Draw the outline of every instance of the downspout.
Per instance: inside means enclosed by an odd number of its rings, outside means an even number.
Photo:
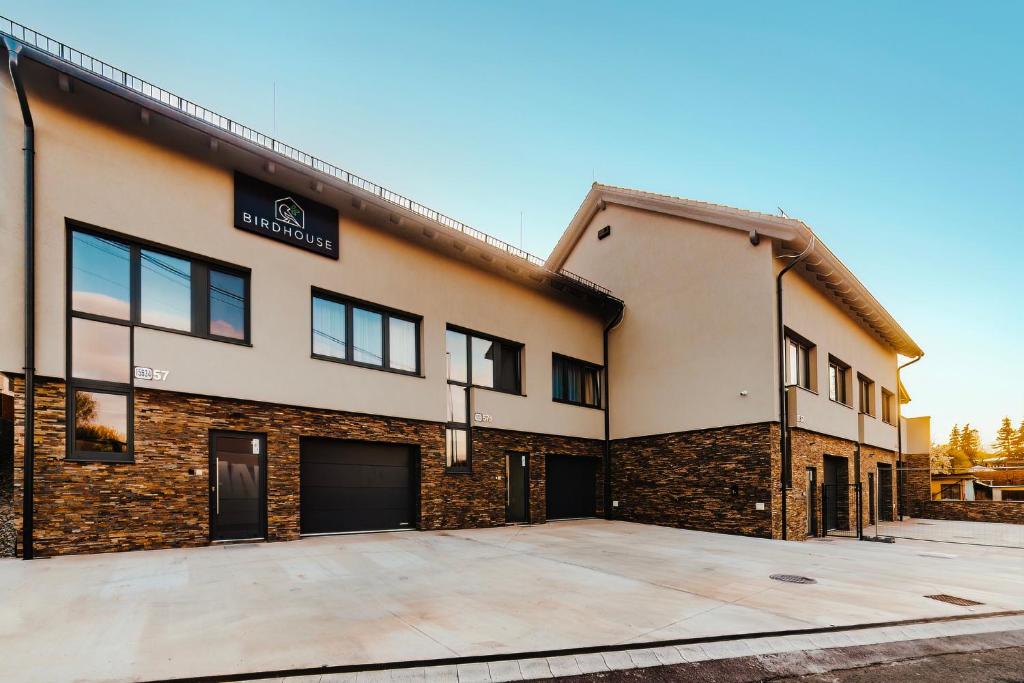
[[[791,269],[804,260],[814,247],[817,238],[812,234],[807,247],[782,269],[777,276],[776,289],[778,352],[778,378],[780,409],[780,444],[781,474],[780,479],[781,501],[781,538],[786,541],[788,537],[787,518],[787,493],[790,482],[790,440],[789,436],[787,394],[785,366],[785,323],[783,313],[783,278]]]
[[[18,96],[24,123],[24,188],[25,195],[24,218],[25,259],[24,268],[24,291],[25,295],[24,324],[25,428],[23,474],[23,560],[33,560],[34,458],[34,402],[35,342],[34,201],[34,127],[31,113],[19,69],[20,44],[12,38],[5,36],[4,42],[8,55],[10,75]]]
[[[896,395],[897,405],[897,443],[898,493],[898,504],[900,521],[903,521],[904,511],[905,507],[904,502],[904,475],[902,451],[902,403],[900,399],[901,383],[900,376],[903,369],[921,360],[924,356],[923,351],[920,355],[905,363],[897,367],[896,379],[897,379]]]
[[[604,401],[603,411],[604,431],[603,457],[604,463],[604,497],[605,519],[612,519],[612,500],[610,434],[610,424],[609,411],[610,399],[609,368],[609,332],[622,321],[625,309],[624,304],[620,302],[617,311],[609,323],[605,326],[603,331]]]

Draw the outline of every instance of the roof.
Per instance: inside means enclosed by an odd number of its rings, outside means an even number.
[[[804,222],[793,218],[774,215],[679,197],[595,183],[586,197],[546,262],[547,268],[557,270],[565,264],[593,217],[610,204],[660,213],[751,233],[776,240],[782,248],[801,251],[810,246],[810,252],[797,269],[874,337],[900,354],[909,357],[919,357],[924,353],[918,345],[860,281]]]
[[[359,207],[368,205],[382,208],[387,222],[403,228],[407,237],[436,247],[443,243],[455,257],[521,282],[600,309],[614,309],[623,303],[604,287],[563,269],[549,272],[543,259],[402,195],[275,139],[9,19],[0,15],[0,34],[13,38],[22,54],[36,62],[142,107],[147,114],[154,112],[241,151],[256,155],[273,167],[294,171],[306,177],[320,193],[324,186],[339,190]]]

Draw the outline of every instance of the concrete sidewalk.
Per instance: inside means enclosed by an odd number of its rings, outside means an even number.
[[[206,676],[518,653],[767,632],[1024,609],[1024,551],[916,542],[881,544],[851,541],[790,543],[592,520],[525,527],[312,538],[294,542],[74,557],[32,561],[0,560],[0,637],[6,655],[0,659],[0,681],[124,681]],[[923,597],[941,593],[976,600],[980,606],[960,607]],[[779,573],[805,575],[818,580],[812,585],[783,584],[768,577]]]

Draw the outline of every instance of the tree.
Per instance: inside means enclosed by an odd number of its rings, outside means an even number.
[[[1013,455],[1014,459],[1024,461],[1024,420],[1022,420],[1013,440]]]
[[[949,445],[932,444],[930,448],[930,470],[934,473],[944,473],[953,471],[953,458],[950,452]]]
[[[966,423],[960,432],[959,445],[959,449],[965,458],[971,465],[975,464],[978,457],[981,452],[981,446],[980,437],[978,431],[970,427],[969,423]]]
[[[1004,417],[998,430],[996,436],[995,449],[1001,455],[1010,458],[1014,456],[1016,443],[1019,435],[1012,425],[1009,417]]]
[[[961,448],[961,434],[958,425],[955,423],[951,430],[947,445],[951,453],[955,454],[959,452]]]

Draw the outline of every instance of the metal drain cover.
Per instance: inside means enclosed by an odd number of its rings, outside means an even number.
[[[971,606],[982,605],[983,603],[977,601],[944,594],[938,594],[934,595],[928,595],[924,597],[954,605],[961,606]]]
[[[815,584],[817,583],[815,579],[803,576],[784,574],[774,574],[769,576],[770,578],[777,581],[798,584]]]

